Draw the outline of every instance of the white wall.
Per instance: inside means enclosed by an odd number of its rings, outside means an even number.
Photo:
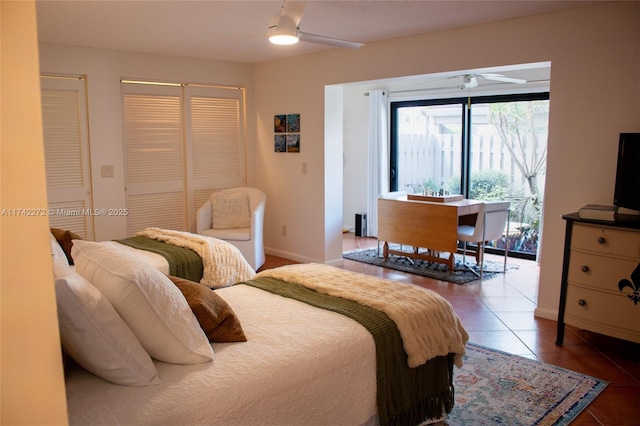
[[[343,222],[345,227],[349,229],[355,229],[355,213],[366,212],[367,206],[368,147],[368,97],[364,95],[368,88],[358,85],[346,85],[344,89],[344,158],[343,162],[344,172],[344,180],[343,184],[344,194]]]
[[[251,151],[256,142],[255,133],[255,116],[253,98],[253,65],[214,61],[206,61],[184,58],[132,53],[49,44],[40,44],[40,65],[42,74],[87,75],[87,87],[92,179],[94,208],[125,208],[124,156],[123,131],[121,124],[122,110],[120,79],[125,78],[190,83],[198,83],[240,86],[247,88],[246,106],[247,114],[247,151]],[[95,218],[95,239],[99,241],[126,237],[126,216],[100,216]],[[255,181],[256,164],[253,156],[247,156],[248,184],[260,187]],[[114,178],[101,178],[100,165],[114,165]]]
[[[324,194],[324,259],[335,265],[342,265],[342,258],[332,260],[331,256],[337,252],[342,253],[342,230],[343,226],[342,217],[336,213],[343,210],[343,193],[342,189],[343,175],[343,136],[344,132],[343,121],[344,90],[340,87],[328,86],[325,90],[325,108],[324,115],[325,119],[324,164],[325,185]]]
[[[543,245],[540,258],[541,270],[537,315],[555,318],[558,304],[564,229],[561,215],[575,210],[587,203],[610,203],[612,199],[617,141],[619,132],[640,132],[640,53],[639,4],[635,2],[617,2],[590,6],[552,14],[535,16],[370,44],[355,51],[338,50],[256,65],[257,163],[270,165],[258,170],[258,181],[263,182],[270,197],[270,215],[266,220],[266,242],[283,253],[294,252],[305,258],[334,263],[342,256],[339,249],[323,251],[331,241],[323,240],[327,216],[340,217],[343,213],[325,207],[324,190],[340,190],[325,186],[331,178],[322,172],[325,162],[334,160],[323,157],[322,146],[326,137],[322,125],[325,103],[323,86],[411,75],[547,61],[551,62],[551,89],[547,181],[543,222]],[[285,112],[302,113],[302,151],[300,155],[276,155],[269,149],[273,135],[270,125],[272,115]],[[314,178],[300,176],[299,164],[307,161]],[[279,234],[281,223],[288,223],[288,235],[284,237]],[[349,135],[345,134],[345,146],[349,146]],[[345,178],[350,173],[346,164]]]
[[[261,165],[257,169],[257,181],[266,187],[268,213],[265,217],[265,249],[268,253],[302,261],[323,261],[333,259],[324,252],[327,242],[325,235],[326,212],[325,191],[342,192],[341,184],[325,186],[326,171],[325,150],[325,88],[323,84],[308,77],[309,57],[292,58],[284,63],[263,64],[256,80],[257,148],[254,153],[256,164]],[[273,118],[275,114],[299,113],[301,125],[301,145],[299,153],[275,153],[273,145]],[[303,163],[307,163],[307,174],[302,173]],[[287,235],[282,235],[282,225],[287,227]],[[334,154],[339,156],[341,162],[341,151]],[[342,207],[340,202],[339,208],[341,213]]]

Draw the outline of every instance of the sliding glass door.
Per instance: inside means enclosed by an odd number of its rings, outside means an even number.
[[[391,103],[391,118],[390,189],[413,193],[440,194],[462,194],[466,198],[484,200],[509,200],[512,204],[509,231],[502,240],[490,243],[498,251],[503,251],[508,238],[510,254],[535,260],[537,254],[546,162],[546,150],[548,123],[548,92],[535,94],[397,102]]]
[[[509,251],[535,257],[538,249],[540,224],[545,178],[548,128],[548,107],[549,103],[547,99],[494,102],[479,99],[471,107],[469,172],[470,180],[468,197],[474,199],[493,200],[506,199],[511,201],[511,214],[509,230]],[[497,249],[504,249],[504,241],[494,242]]]
[[[391,124],[392,131],[390,156],[391,162],[390,173],[391,179],[390,188],[411,193],[428,193],[451,190],[449,186],[451,179],[459,179],[461,174],[463,138],[465,115],[465,111],[462,104],[427,102],[407,102],[396,106],[392,113]]]

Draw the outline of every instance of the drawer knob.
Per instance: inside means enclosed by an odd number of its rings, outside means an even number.
[[[585,273],[589,271],[589,267],[585,265],[584,265],[580,267],[581,271]]]
[[[604,237],[600,237],[597,239],[597,243],[602,245],[603,244],[607,241],[606,240]]]
[[[584,306],[586,305],[586,301],[582,299],[580,299],[579,298],[578,303],[580,306]]]

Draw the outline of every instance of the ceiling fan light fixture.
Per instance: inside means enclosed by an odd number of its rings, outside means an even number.
[[[269,41],[274,44],[283,45],[289,45],[297,43],[299,40],[299,30],[293,20],[285,15],[280,16],[275,25],[270,25],[269,30]]]
[[[269,41],[274,44],[281,45],[291,45],[296,43],[300,40],[294,35],[286,34],[275,34],[269,37]]]

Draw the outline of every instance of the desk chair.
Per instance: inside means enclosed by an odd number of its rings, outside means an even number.
[[[480,265],[480,278],[482,278],[483,272],[484,254],[485,242],[497,240],[503,236],[506,225],[508,237],[509,216],[510,202],[501,202],[485,202],[480,207],[475,225],[464,225],[458,226],[458,240],[463,242],[463,262],[466,266],[466,251],[468,242],[476,243],[476,260]],[[503,272],[506,272],[506,266],[508,251],[508,244],[505,244],[505,251]]]

